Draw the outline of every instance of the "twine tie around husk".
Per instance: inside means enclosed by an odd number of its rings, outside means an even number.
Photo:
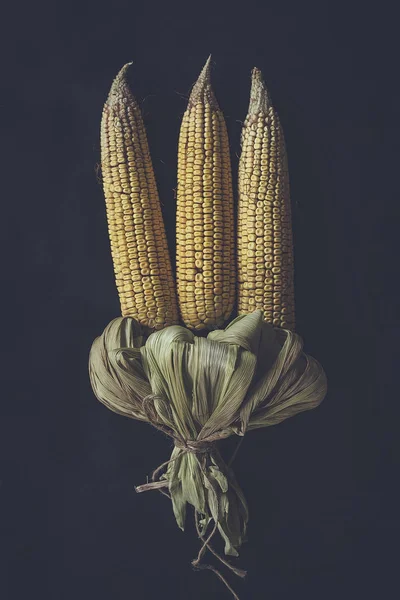
[[[195,454],[200,454],[204,453],[211,452],[213,446],[209,443],[203,441],[198,443],[196,440],[187,440],[182,443],[175,440],[175,447],[179,448],[185,452],[191,452]]]

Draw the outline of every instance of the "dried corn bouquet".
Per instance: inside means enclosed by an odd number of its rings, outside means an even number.
[[[192,565],[213,570],[237,599],[238,597],[219,570],[200,561],[207,550],[234,573],[243,578],[246,572],[233,565],[209,543],[217,530],[224,542],[224,555],[235,556],[245,538],[248,515],[247,503],[233,472],[220,453],[217,441],[235,435],[242,437],[252,429],[273,425],[297,413],[317,407],[326,394],[326,378],[320,363],[303,352],[302,338],[294,332],[293,263],[287,165],[282,130],[258,70],[254,70],[249,113],[244,124],[239,171],[238,232],[235,236],[231,170],[225,121],[211,88],[208,60],[191,94],[180,132],[178,157],[177,230],[177,294],[172,276],[164,227],[142,117],[127,84],[125,66],[115,80],[104,109],[102,124],[102,163],[111,248],[122,316],[114,319],[92,345],[89,360],[90,379],[95,396],[110,409],[122,415],[148,422],[171,438],[174,445],[171,458],[154,471],[151,481],[136,487],[137,492],[158,490],[170,498],[178,526],[183,530],[188,504],[194,508],[196,528],[202,547]],[[238,315],[222,329],[234,308],[236,285],[238,292]],[[206,338],[197,331],[210,330]],[[182,322],[178,322],[178,303]],[[238,257],[235,261],[235,238]]]

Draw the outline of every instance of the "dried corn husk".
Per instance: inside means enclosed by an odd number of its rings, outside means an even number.
[[[220,439],[236,434],[242,436],[249,430],[275,424],[302,411],[314,408],[324,399],[327,387],[325,372],[317,361],[304,353],[300,336],[288,330],[275,328],[264,321],[261,309],[237,318],[224,329],[210,332],[206,338],[197,336],[182,326],[171,326],[151,334],[146,340],[143,328],[131,316],[114,319],[94,342],[90,353],[89,366],[91,383],[96,397],[109,408],[117,413],[151,423],[172,437],[176,444],[160,481],[140,487],[147,489],[168,489],[178,527],[184,528],[187,504],[191,504],[199,517],[203,535],[210,521],[214,521],[225,543],[225,554],[235,556],[245,538],[248,513],[245,499],[231,469],[226,465],[215,443]]]

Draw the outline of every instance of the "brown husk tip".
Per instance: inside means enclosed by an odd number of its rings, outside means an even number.
[[[127,72],[129,68],[133,63],[133,61],[123,64],[123,66],[118,73],[114,79],[112,84],[105,104],[111,106],[117,102],[121,102],[122,98],[132,96],[131,91],[127,79]]]
[[[211,54],[210,54],[198,78],[193,87],[189,98],[189,102],[188,106],[191,107],[200,102],[211,105],[213,108],[218,109],[218,104],[213,90],[211,84]]]
[[[269,108],[273,106],[260,69],[253,67],[251,74],[251,85],[250,100],[248,114],[257,114],[261,112],[267,113]]]

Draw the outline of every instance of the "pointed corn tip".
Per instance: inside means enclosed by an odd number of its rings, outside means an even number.
[[[266,112],[272,105],[270,97],[263,78],[261,70],[255,67],[251,71],[251,83],[250,100],[248,113],[253,114],[261,112]]]
[[[123,65],[123,66],[118,73],[114,79],[112,86],[112,87],[127,84],[127,72],[129,68],[133,63],[133,61],[132,61]]]
[[[207,59],[207,60],[202,69],[195,85],[200,84],[204,85],[211,84],[211,53]]]
[[[192,106],[197,103],[201,101],[209,103],[218,108],[218,105],[214,93],[211,86],[211,53],[201,71],[199,76],[192,89],[189,99],[189,106]]]
[[[208,57],[206,62],[201,72],[200,77],[203,76],[208,81],[210,81],[211,71],[211,60],[212,56],[211,53]]]
[[[112,104],[120,100],[124,96],[130,93],[130,89],[128,84],[126,75],[129,68],[133,63],[132,61],[123,65],[123,66],[118,73],[114,79],[107,99],[106,104]]]

